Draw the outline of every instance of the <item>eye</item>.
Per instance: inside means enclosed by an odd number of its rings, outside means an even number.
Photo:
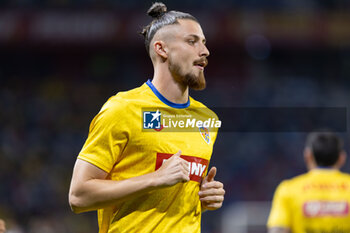
[[[194,45],[196,41],[194,40],[188,40],[188,42],[190,45]]]

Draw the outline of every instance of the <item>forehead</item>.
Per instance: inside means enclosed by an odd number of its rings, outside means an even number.
[[[196,35],[199,37],[204,39],[205,36],[204,35],[201,27],[199,23],[193,20],[189,19],[180,19],[178,20],[179,24],[174,25],[176,29],[175,31],[178,36],[185,37],[191,35]]]
[[[166,37],[175,38],[173,37],[180,38],[186,37],[188,36],[195,35],[202,39],[205,39],[202,29],[199,23],[193,20],[189,19],[178,19],[178,24],[169,25],[159,30],[160,34],[161,34]]]

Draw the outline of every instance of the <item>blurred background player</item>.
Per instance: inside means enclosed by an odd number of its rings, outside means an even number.
[[[174,11],[168,12],[164,4],[155,2],[147,13],[155,19],[143,30],[146,48],[151,58],[154,68],[154,78],[138,88],[125,92],[121,92],[109,99],[100,112],[92,121],[88,138],[79,155],[73,173],[69,197],[71,208],[77,213],[94,210],[98,210],[98,214],[100,233],[119,232],[200,232],[201,211],[214,210],[222,206],[225,191],[221,182],[214,181],[217,168],[213,167],[202,181],[208,167],[217,132],[208,132],[209,140],[205,140],[198,129],[194,133],[178,132],[143,132],[141,127],[142,119],[141,108],[165,108],[173,114],[186,114],[195,115],[207,114],[211,118],[217,116],[202,104],[189,97],[189,88],[199,90],[205,89],[204,68],[207,64],[208,49],[205,44],[206,40],[198,21],[190,14]],[[156,163],[161,165],[157,171]],[[159,117],[156,111],[154,118]],[[180,156],[183,151],[184,157]]]
[[[343,143],[341,139],[333,133],[327,132],[309,133],[304,152],[304,158],[309,172],[289,180],[283,181],[278,187],[275,193],[270,214],[267,225],[270,233],[284,233],[288,232],[299,233],[329,233],[334,232],[341,233],[350,232],[350,175],[340,172],[339,169],[344,165],[346,158],[346,154],[343,148]]]

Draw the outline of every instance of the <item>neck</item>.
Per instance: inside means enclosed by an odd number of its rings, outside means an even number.
[[[184,86],[176,81],[168,69],[168,67],[160,67],[156,69],[155,70],[154,76],[152,82],[152,83],[155,87],[165,98],[174,103],[180,104],[187,103],[189,96],[189,90],[188,86]]]
[[[310,167],[309,166],[309,170],[322,169],[337,170],[338,170],[341,168],[336,165],[330,166],[316,166],[318,165]]]

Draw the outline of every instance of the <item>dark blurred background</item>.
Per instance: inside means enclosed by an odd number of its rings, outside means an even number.
[[[68,203],[68,192],[71,175],[75,160],[87,136],[89,124],[106,100],[119,91],[131,89],[140,85],[153,76],[152,64],[145,50],[142,37],[137,34],[151,19],[145,14],[152,1],[127,0],[0,0],[0,217],[5,219],[10,233],[97,233],[96,213],[74,215],[70,210]],[[207,89],[201,92],[190,92],[193,97],[211,107],[348,107],[350,94],[350,2],[345,0],[243,0],[192,0],[180,1],[164,1],[170,10],[174,9],[190,13],[199,19],[206,35],[210,52],[209,65],[206,69]],[[213,233],[222,232],[221,219],[223,211],[232,204],[244,201],[271,201],[275,189],[280,181],[306,171],[303,161],[302,154],[306,132],[223,132],[218,136],[211,163],[218,168],[217,179],[223,182],[227,191],[224,207],[220,210],[203,214],[202,233]],[[346,129],[339,133],[345,139],[345,147],[349,151],[349,136]],[[342,171],[350,172],[349,161]]]

